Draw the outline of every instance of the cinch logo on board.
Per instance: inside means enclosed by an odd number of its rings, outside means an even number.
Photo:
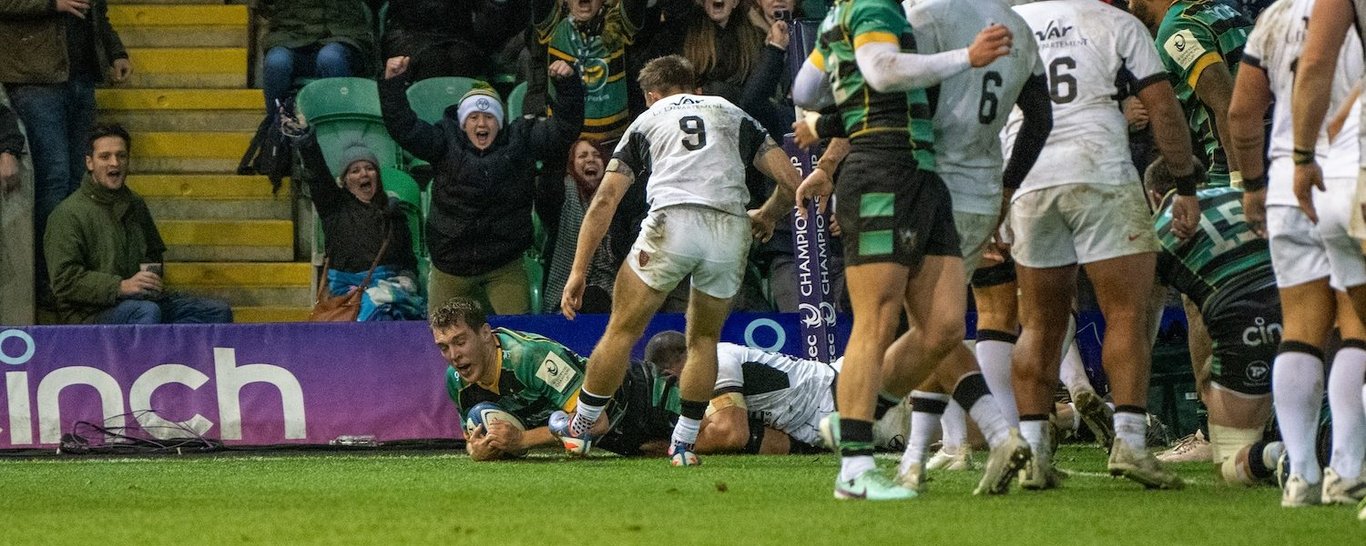
[[[22,367],[31,361],[38,349],[34,338],[21,329],[0,330],[0,364],[4,364],[3,385],[5,420],[0,421],[0,434],[6,435],[11,447],[58,444],[62,434],[60,397],[69,387],[98,395],[104,424],[108,427],[128,427],[127,415],[131,413],[146,432],[162,440],[186,436],[185,430],[227,441],[242,440],[242,423],[239,393],[244,386],[254,383],[267,383],[279,390],[283,408],[284,440],[306,439],[306,419],[303,392],[298,379],[284,367],[267,364],[238,365],[235,348],[213,347],[213,377],[184,364],[166,363],[152,367],[137,377],[126,387],[105,370],[85,365],[73,365],[55,369],[37,377]],[[156,414],[151,403],[152,395],[167,385],[178,384],[195,392],[210,382],[214,382],[219,424],[197,413],[182,421],[170,421]],[[31,396],[30,384],[37,385],[36,395]],[[38,442],[32,437],[36,423]],[[211,434],[217,425],[217,434]]]

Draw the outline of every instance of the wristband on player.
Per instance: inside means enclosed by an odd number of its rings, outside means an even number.
[[[1246,178],[1242,178],[1242,189],[1246,192],[1258,192],[1266,189],[1268,184],[1268,179],[1266,173],[1264,173],[1256,177]]]
[[[1203,181],[1205,174],[1203,170],[1199,168],[1199,164],[1194,164],[1192,168],[1191,172],[1185,175],[1178,176],[1174,176],[1174,180],[1177,190],[1177,194],[1181,196],[1195,196],[1197,186]]]
[[[1305,165],[1313,163],[1316,161],[1316,152],[1312,149],[1305,149],[1295,148],[1292,153],[1292,158],[1294,165]]]

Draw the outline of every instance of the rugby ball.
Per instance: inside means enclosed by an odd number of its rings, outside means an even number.
[[[505,422],[519,430],[525,431],[526,429],[523,423],[511,413],[505,411],[495,404],[488,402],[482,402],[470,408],[466,413],[464,423],[464,429],[467,437],[480,427],[499,421]]]

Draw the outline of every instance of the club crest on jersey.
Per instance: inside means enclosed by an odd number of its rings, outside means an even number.
[[[576,370],[556,354],[552,352],[547,355],[536,372],[536,376],[557,391],[562,393],[570,386],[577,375]]]
[[[1063,39],[1075,27],[1071,26],[1065,26],[1056,20],[1051,20],[1044,29],[1035,31],[1035,35],[1039,41],[1043,41],[1059,39]]]
[[[1166,40],[1164,48],[1169,57],[1184,69],[1189,69],[1206,51],[1190,30],[1184,29],[1175,33]]]

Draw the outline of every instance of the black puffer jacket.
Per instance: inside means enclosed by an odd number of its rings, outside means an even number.
[[[409,105],[405,92],[408,82],[406,75],[379,81],[383,117],[389,134],[407,151],[435,166],[431,210],[428,219],[428,246],[434,268],[454,276],[472,276],[487,273],[520,257],[533,243],[532,213],[537,161],[560,162],[582,129],[585,89],[577,73],[572,77],[555,80],[558,101],[550,118],[517,119],[501,130],[491,147],[481,151],[470,142],[457,119],[458,104],[448,107],[442,120],[434,126],[418,119]]]

